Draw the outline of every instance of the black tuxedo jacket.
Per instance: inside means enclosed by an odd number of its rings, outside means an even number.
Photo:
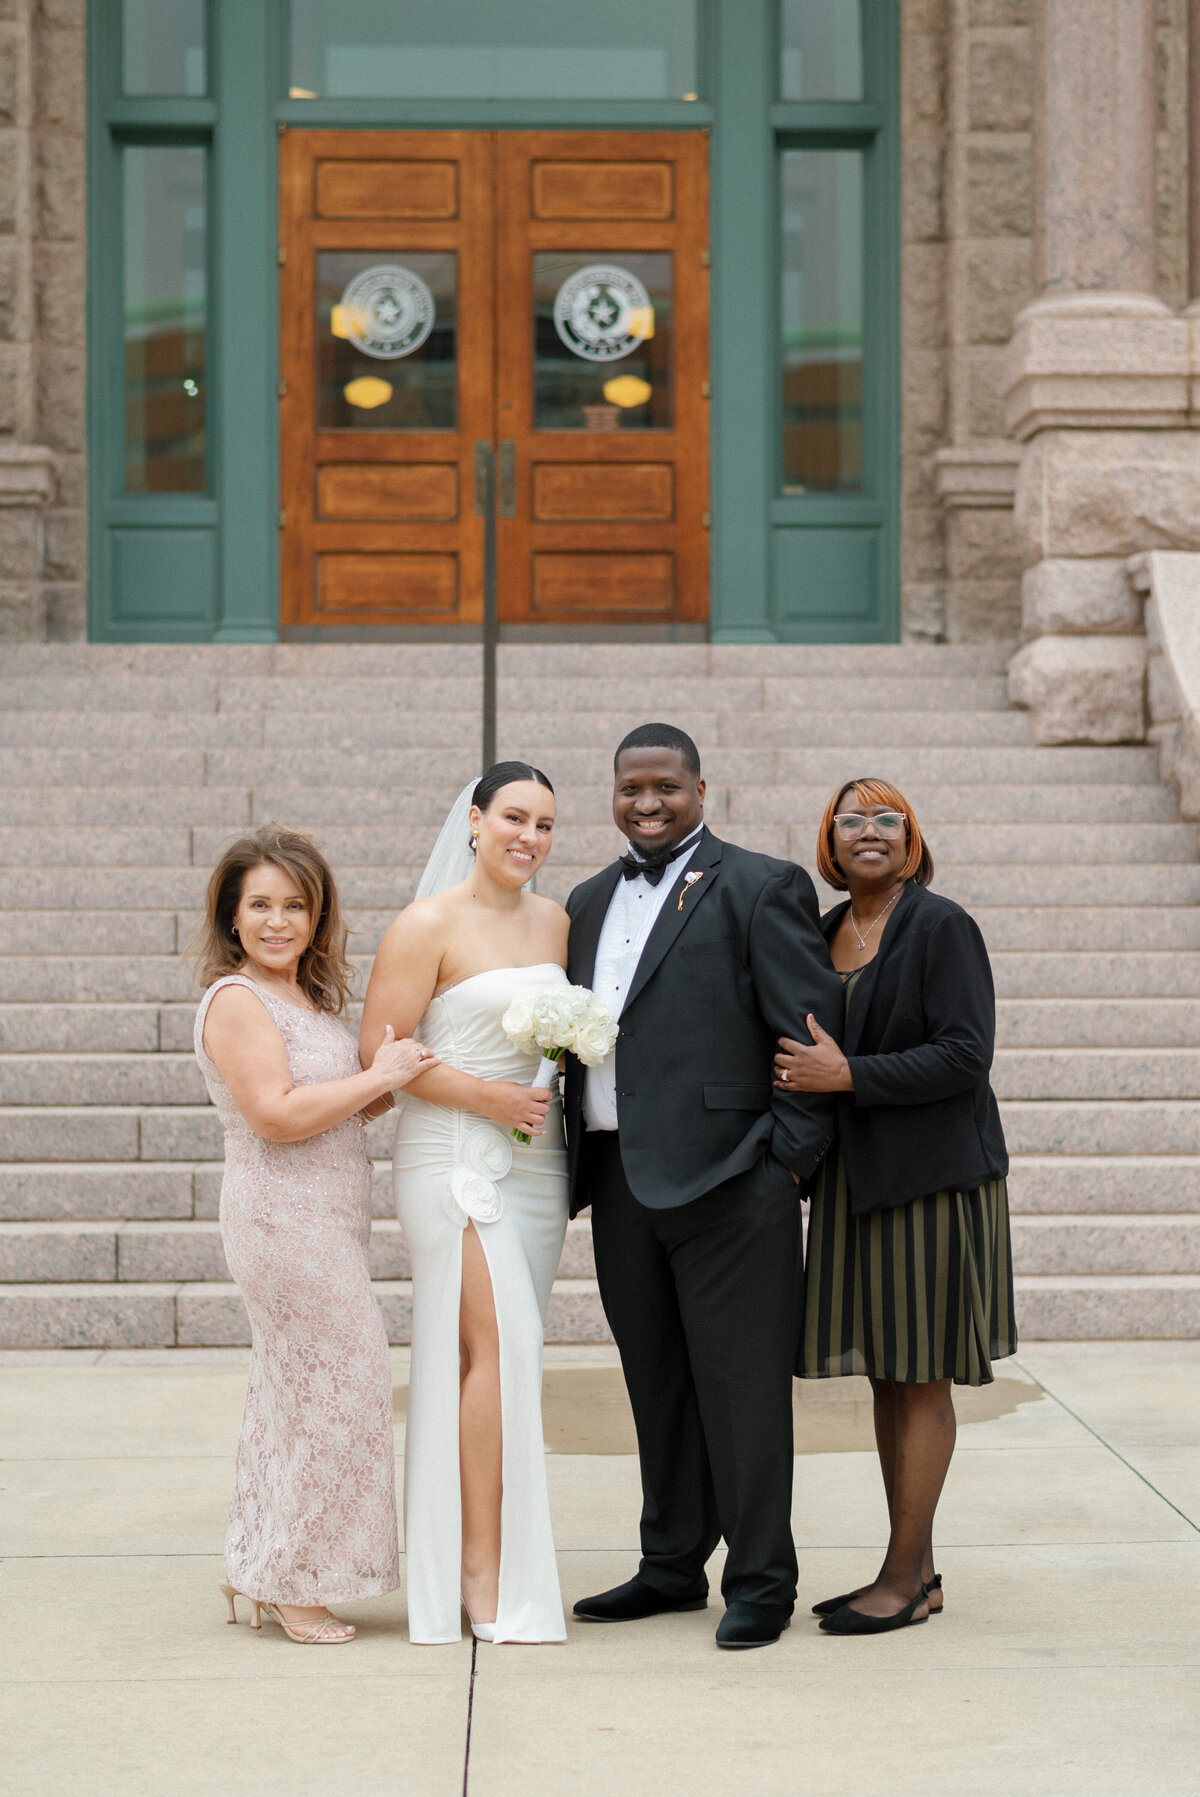
[[[951,900],[910,882],[887,920],[876,957],[866,966],[851,997],[843,1041],[853,1080],[853,1093],[837,1093],[837,1126],[852,1211],[859,1214],[950,1188],[969,1189],[1008,1172],[1008,1159],[998,1108],[989,1081],[995,1037],[995,997],[989,959],[979,927],[968,913]],[[848,901],[826,913],[820,927],[830,943],[848,908]]]
[[[832,1097],[774,1091],[773,1056],[779,1035],[810,1041],[805,1020],[810,1011],[837,1040],[842,1034],[843,994],[820,933],[818,904],[811,879],[801,867],[723,843],[705,829],[694,848],[663,875],[672,887],[645,945],[621,1018],[616,1053],[619,1135],[625,1177],[637,1200],[655,1209],[682,1206],[753,1166],[768,1151],[806,1182],[834,1136]],[[622,868],[618,861],[575,889],[566,903],[571,923],[567,974],[573,983],[592,986],[601,929]],[[582,1155],[584,1067],[568,1056],[565,1104],[573,1213],[592,1202]]]

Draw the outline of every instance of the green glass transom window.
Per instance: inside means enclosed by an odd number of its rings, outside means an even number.
[[[782,0],[780,11],[781,42],[780,97],[788,101],[858,101],[863,97],[863,72],[861,0]]]
[[[122,30],[123,90],[127,95],[203,96],[207,89],[203,0],[122,0]]]
[[[863,487],[863,152],[856,150],[787,150],[781,153],[781,230],[782,472],[784,492],[857,492]]]
[[[206,350],[206,151],[200,147],[127,145],[123,152],[124,308],[124,485],[126,492],[204,493],[207,485],[205,379]]]
[[[521,98],[649,100],[698,97],[696,0],[573,0],[407,0],[291,0],[291,97],[512,99]]]

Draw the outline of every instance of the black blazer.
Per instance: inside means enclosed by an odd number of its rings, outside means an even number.
[[[826,1095],[778,1093],[772,1089],[773,1054],[780,1034],[810,1041],[804,1020],[810,1011],[840,1040],[844,996],[820,935],[818,906],[812,882],[802,867],[720,842],[706,828],[690,854],[679,859],[669,895],[648,937],[622,1013],[616,1052],[619,1136],[625,1176],[636,1198],[655,1209],[684,1205],[754,1165],[768,1151],[806,1181],[833,1139],[833,1105]],[[592,985],[601,930],[622,867],[616,862],[575,889],[566,903],[571,920],[567,972],[572,983]],[[568,1056],[565,1104],[573,1215],[589,1203],[586,1157],[582,1158],[584,1067]],[[698,872],[702,876],[688,886],[684,875]]]
[[[837,1093],[837,1124],[852,1211],[860,1214],[949,1188],[969,1189],[1008,1173],[1008,1157],[998,1109],[988,1078],[994,1052],[995,1000],[990,963],[981,933],[972,916],[952,901],[910,881],[885,926],[877,955],[860,976],[850,1001],[843,1041],[853,1080],[853,1093]],[[848,900],[825,914],[820,927],[829,943],[849,907]]]

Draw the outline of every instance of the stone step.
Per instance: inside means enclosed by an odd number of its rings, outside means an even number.
[[[1081,1217],[1045,1215],[1017,1215],[1012,1220],[1013,1266],[1022,1275],[1070,1275],[1084,1268],[1092,1275],[1162,1274],[1200,1274],[1200,1215],[1187,1216],[1147,1214],[1135,1217],[1096,1215]]]
[[[0,1347],[142,1347],[248,1345],[250,1331],[237,1287],[213,1283],[91,1283],[0,1286]],[[1193,1338],[1200,1334],[1200,1274],[1082,1275],[1018,1274],[1015,1281],[1019,1332],[1023,1340],[1154,1339]],[[551,1298],[545,1334],[548,1342],[597,1342],[610,1340],[594,1284],[581,1280],[560,1282]],[[411,1286],[399,1281],[376,1281],[375,1289],[392,1342],[399,1345],[411,1339]]]
[[[179,832],[144,832],[150,853],[137,855],[139,833],[131,830],[113,832],[0,830],[0,858],[8,855],[15,865],[71,864],[72,860],[150,865],[190,859],[197,866],[212,866],[228,839],[228,833],[200,826],[192,830],[190,856]],[[930,844],[936,861],[993,865],[1055,862],[1061,855],[1064,837],[1062,824],[998,825],[948,823],[938,826]],[[1165,823],[1077,825],[1071,828],[1071,844],[1081,863],[1104,859],[1110,864],[1195,863],[1197,834],[1194,824]],[[577,881],[606,864],[626,846],[614,826],[564,825],[556,832],[554,866],[559,875],[574,872]],[[347,864],[391,866],[397,853],[396,832],[393,827],[328,825],[319,830],[319,839],[334,868]],[[814,853],[814,824],[741,824],[720,829],[719,835],[751,850],[807,863]],[[437,830],[414,825],[405,831],[404,853],[420,866],[428,858]]]
[[[1200,1103],[1189,1100],[1103,1101],[1005,1100],[1000,1108],[1008,1148],[1012,1155],[1078,1155],[1193,1156],[1200,1154]]]
[[[3,940],[6,955],[59,955],[65,952],[110,956],[141,955],[172,955],[180,951],[197,912],[188,914],[184,935],[180,935],[178,915],[175,911],[130,910],[80,910],[17,910],[3,915]]]
[[[1200,1155],[1107,1156],[1102,1154],[1013,1156],[1007,1185],[1014,1214],[1101,1213],[1200,1213]]]
[[[224,1138],[215,1110],[207,1106],[46,1105],[9,1107],[2,1113],[6,1158],[14,1162],[220,1161]],[[1000,1104],[1009,1151],[1014,1155],[1082,1155],[1189,1156],[1200,1153],[1200,1102],[1188,1099],[1105,1100],[1005,1099]],[[388,1117],[367,1127],[368,1150],[374,1158],[387,1158],[394,1124]]]
[[[1101,1048],[1116,1042],[1126,1047],[1194,1047],[1200,1043],[1200,998],[1157,998],[1153,1005],[1146,1005],[1141,998],[1055,999],[1005,998],[997,1004],[997,1045],[1004,1048],[1077,1046]],[[3,1014],[0,1010],[0,1040],[3,1032]]]
[[[35,1162],[0,1164],[0,1218],[7,1222],[144,1220],[149,1221],[182,1220],[215,1213],[215,1205],[203,1201],[220,1182],[221,1164],[102,1162]]]
[[[999,998],[1200,997],[1200,960],[1168,951],[1114,950],[1102,951],[996,951],[991,958]],[[196,999],[190,971],[184,960],[174,956],[26,955],[0,956],[0,1004],[183,1002]],[[369,953],[351,955],[358,993],[364,991],[370,964]]]
[[[1091,1048],[1071,1047],[1000,1049],[992,1067],[992,1085],[999,1099],[1089,1100],[1200,1099],[1200,1048]]]
[[[1045,998],[1049,999],[1106,997],[1179,998],[1200,996],[1200,962],[1191,955],[1180,956],[1168,952],[1113,951],[1103,952],[1001,952],[991,956],[997,996],[1003,998]]]
[[[658,675],[646,679],[644,655],[625,675],[555,676],[552,692],[541,672],[502,676],[498,689],[498,710],[533,717],[569,719],[573,713],[598,712],[641,722],[654,717],[676,722],[676,713],[805,711],[815,708],[834,709],[841,695],[831,691],[831,676],[809,672],[790,675],[778,672],[755,678],[741,671],[749,664],[736,664],[739,671],[717,680]],[[974,711],[1008,711],[1007,685],[1002,676],[943,675],[936,671],[904,671],[900,667],[870,680],[870,707],[877,712]],[[323,702],[313,692],[313,709],[333,709],[328,698]],[[573,738],[568,726],[558,739],[569,744]],[[636,713],[631,708],[631,687],[639,702]],[[222,704],[228,683],[222,683]]]
[[[9,1162],[51,1162],[218,1161],[223,1154],[223,1135],[216,1112],[212,1107],[48,1106],[8,1107],[2,1114],[5,1157]]]
[[[1200,1044],[1200,999],[1160,998],[1148,1007],[1140,998],[1060,999],[1005,998],[997,1006],[997,1041],[1000,1048],[1104,1047],[1116,1041],[1126,1047],[1194,1047]],[[171,1003],[18,1003],[0,1004],[0,1053],[57,1054],[190,1052],[195,1005],[190,1001]],[[352,1005],[347,1013],[348,1026],[356,1030],[360,1006]]]
[[[974,914],[990,951],[1098,951],[1114,949],[1185,952],[1200,948],[1200,910],[1180,907],[1130,906],[1118,907],[974,907]]]
[[[1193,1339],[1200,1336],[1200,1277],[1194,1274],[1113,1276],[1076,1274],[1068,1275],[1018,1275],[1015,1280],[1018,1329],[1022,1340]]]
[[[246,1346],[249,1342],[249,1324],[237,1286],[215,1282],[109,1283],[77,1283],[0,1285],[0,1347],[89,1347]],[[545,1339],[552,1343],[606,1342],[611,1340],[593,1281],[565,1279],[557,1284],[548,1305]],[[392,1344],[406,1345],[411,1337],[411,1284],[405,1280],[377,1280],[374,1287]]]
[[[198,671],[218,678],[235,674],[284,679],[352,676],[356,678],[389,677],[399,672],[445,676],[471,666],[480,649],[467,638],[451,643],[229,645],[225,644],[149,645],[0,645],[0,678],[57,674],[120,676],[129,681]],[[907,671],[946,678],[1003,671],[1017,644],[998,641],[978,644],[792,645],[653,644],[655,669],[716,678],[740,666],[768,672],[815,673],[835,678]],[[541,674],[584,675],[615,667],[645,679],[646,645],[625,643],[520,643],[501,643],[497,661],[502,674],[534,667]]]
[[[164,1220],[140,1221],[62,1220],[0,1223],[0,1282],[7,1284],[100,1282],[145,1283],[185,1281],[230,1282],[217,1220]],[[410,1279],[411,1269],[407,1243],[395,1217],[373,1221],[370,1246],[370,1270],[374,1280]],[[558,1272],[559,1279],[595,1280],[590,1223],[578,1218],[569,1225]]]
[[[896,747],[870,741],[853,745],[859,761],[907,790],[942,781],[953,786],[1031,784],[1098,787],[1129,786],[1157,789],[1159,760],[1155,749]],[[267,790],[286,785],[276,770],[264,766],[262,747],[146,750],[28,747],[0,749],[0,780],[4,788],[206,788]],[[302,791],[325,786],[399,789],[448,788],[452,799],[476,770],[475,732],[452,755],[441,747],[383,748],[371,738],[357,751],[314,747],[305,758]],[[814,786],[827,793],[848,776],[845,748],[737,747],[703,745],[708,786],[738,784],[771,787]],[[560,747],[545,750],[545,767],[564,800],[581,788],[611,796],[611,781],[606,778],[608,757],[589,748]],[[542,753],[536,745],[525,742],[527,757]]]
[[[4,1284],[47,1283],[95,1283],[230,1282],[217,1221],[61,1221],[0,1224],[0,1275]],[[1092,1274],[1200,1273],[1200,1215],[1058,1216],[1016,1214],[1012,1232],[1014,1267],[1022,1274],[1064,1274],[1086,1266]],[[377,1280],[410,1279],[411,1267],[404,1235],[395,1219],[382,1219],[373,1224],[370,1249],[371,1276]],[[570,1228],[559,1269],[559,1279],[595,1280],[590,1228],[579,1219]]]
[[[67,741],[73,749],[122,750],[131,754],[159,749],[165,753],[228,749],[243,753],[255,747],[342,745],[366,751],[373,743],[398,750],[468,752],[477,760],[481,726],[478,693],[473,687],[457,705],[442,706],[432,713],[399,710],[378,716],[348,718],[338,710],[294,718],[287,712],[230,713],[209,711],[158,713],[152,710],[87,711],[68,714],[60,710],[0,711],[0,745],[15,750],[59,749]],[[1025,741],[1027,734],[1010,740]]]
[[[990,906],[1149,907],[1200,905],[1200,865],[1184,863],[1149,865],[959,864],[938,855],[934,888],[974,911]],[[46,909],[113,910],[131,914],[141,909],[195,911],[201,906],[210,870],[209,866],[89,867],[32,867],[0,868],[0,910]],[[339,890],[346,910],[397,910],[410,899],[424,862],[417,859],[410,865],[335,864]],[[539,891],[565,897],[572,886],[603,864],[565,865],[559,858],[559,846],[539,878]],[[810,841],[800,858],[817,884],[824,905],[843,897],[818,883]]]
[[[196,910],[202,905],[211,867],[42,867],[0,868],[0,911],[71,908],[133,911],[172,909]],[[339,892],[346,907],[398,908],[410,899],[424,862],[410,866],[336,867]]]
[[[89,1054],[8,1054],[0,1057],[0,1106],[31,1107],[69,1103],[74,1107],[100,1105],[196,1106],[208,1104],[207,1092],[193,1053],[124,1054],[93,1053]]]

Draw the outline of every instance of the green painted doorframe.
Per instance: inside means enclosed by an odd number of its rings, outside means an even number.
[[[278,639],[277,131],[293,127],[695,129],[711,132],[713,452],[711,638],[715,641],[885,641],[898,639],[899,433],[898,366],[899,242],[898,28],[894,0],[863,0],[867,98],[848,104],[779,102],[779,0],[701,0],[701,102],[580,102],[292,101],[287,96],[287,0],[208,0],[209,99],[122,97],[119,0],[89,0],[89,405],[91,636],[108,641],[272,641]],[[124,495],[120,160],[123,144],[174,141],[209,146],[208,495]],[[785,147],[860,146],[865,150],[865,431],[869,445],[866,491],[860,496],[782,496],[778,156]],[[872,545],[870,588],[851,617],[796,615],[789,596],[807,568],[836,567],[841,543]],[[124,592],[113,564],[119,547],[147,581],[171,582],[173,567],[195,568],[201,542],[212,575],[207,603],[155,616],[155,593]]]

